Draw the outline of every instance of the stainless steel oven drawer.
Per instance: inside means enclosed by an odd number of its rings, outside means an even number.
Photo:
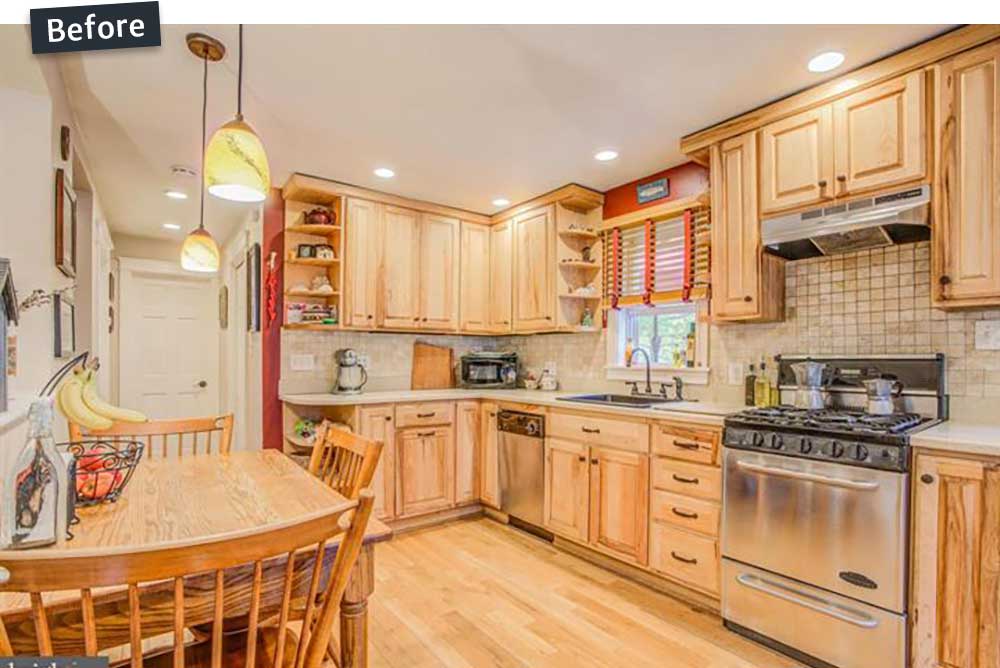
[[[722,560],[722,613],[724,619],[840,668],[904,668],[906,664],[906,617],[807,585],[727,559]]]

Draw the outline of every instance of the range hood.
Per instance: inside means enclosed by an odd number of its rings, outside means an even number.
[[[921,241],[930,239],[930,221],[929,217],[930,187],[925,185],[867,198],[863,198],[789,215],[763,220],[761,226],[762,244],[767,252],[791,260],[850,252],[871,248]]]

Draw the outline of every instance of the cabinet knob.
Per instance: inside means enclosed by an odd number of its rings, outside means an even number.
[[[577,459],[581,462],[586,462],[587,458],[587,457],[583,455],[579,455]]]
[[[945,286],[951,284],[951,278],[947,275],[943,275],[939,277],[939,284],[943,286]]]
[[[923,474],[920,478],[921,482],[925,484],[930,484],[934,482],[934,478],[932,475],[928,474]]]
[[[599,462],[600,461],[596,458],[591,458],[591,460],[590,460],[592,465],[597,465]]]
[[[387,422],[391,421],[392,419],[392,417],[390,416],[385,416],[384,420]]]
[[[370,314],[366,316],[366,319],[373,319],[373,315]]]
[[[748,303],[753,301],[753,300],[752,296],[748,295],[744,297],[744,301]]]
[[[827,185],[827,181],[824,179],[820,179],[817,184],[820,189],[825,188]]]
[[[838,182],[843,183],[845,183],[847,179],[846,175],[841,174],[836,177]]]

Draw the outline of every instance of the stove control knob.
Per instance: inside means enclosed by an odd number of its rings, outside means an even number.
[[[830,445],[830,450],[829,454],[834,458],[839,458],[843,456],[845,450],[844,445],[837,441],[832,441]]]
[[[801,437],[799,444],[799,451],[803,454],[809,454],[813,449],[813,445],[811,440],[806,437]]]
[[[855,460],[860,461],[867,461],[869,454],[869,452],[865,446],[861,444],[856,444],[854,452],[854,456]]]
[[[771,434],[770,441],[770,448],[775,450],[779,450],[783,448],[783,437],[779,434]]]
[[[759,432],[753,432],[751,438],[751,445],[755,447],[762,447],[764,443],[764,435]]]

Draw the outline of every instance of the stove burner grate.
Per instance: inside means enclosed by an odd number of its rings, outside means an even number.
[[[918,425],[925,419],[918,414],[910,413],[896,413],[888,415],[871,415],[863,412],[827,409],[813,410],[803,409],[787,406],[749,409],[739,414],[740,418],[751,421],[774,426],[805,427],[865,432],[898,434]]]

